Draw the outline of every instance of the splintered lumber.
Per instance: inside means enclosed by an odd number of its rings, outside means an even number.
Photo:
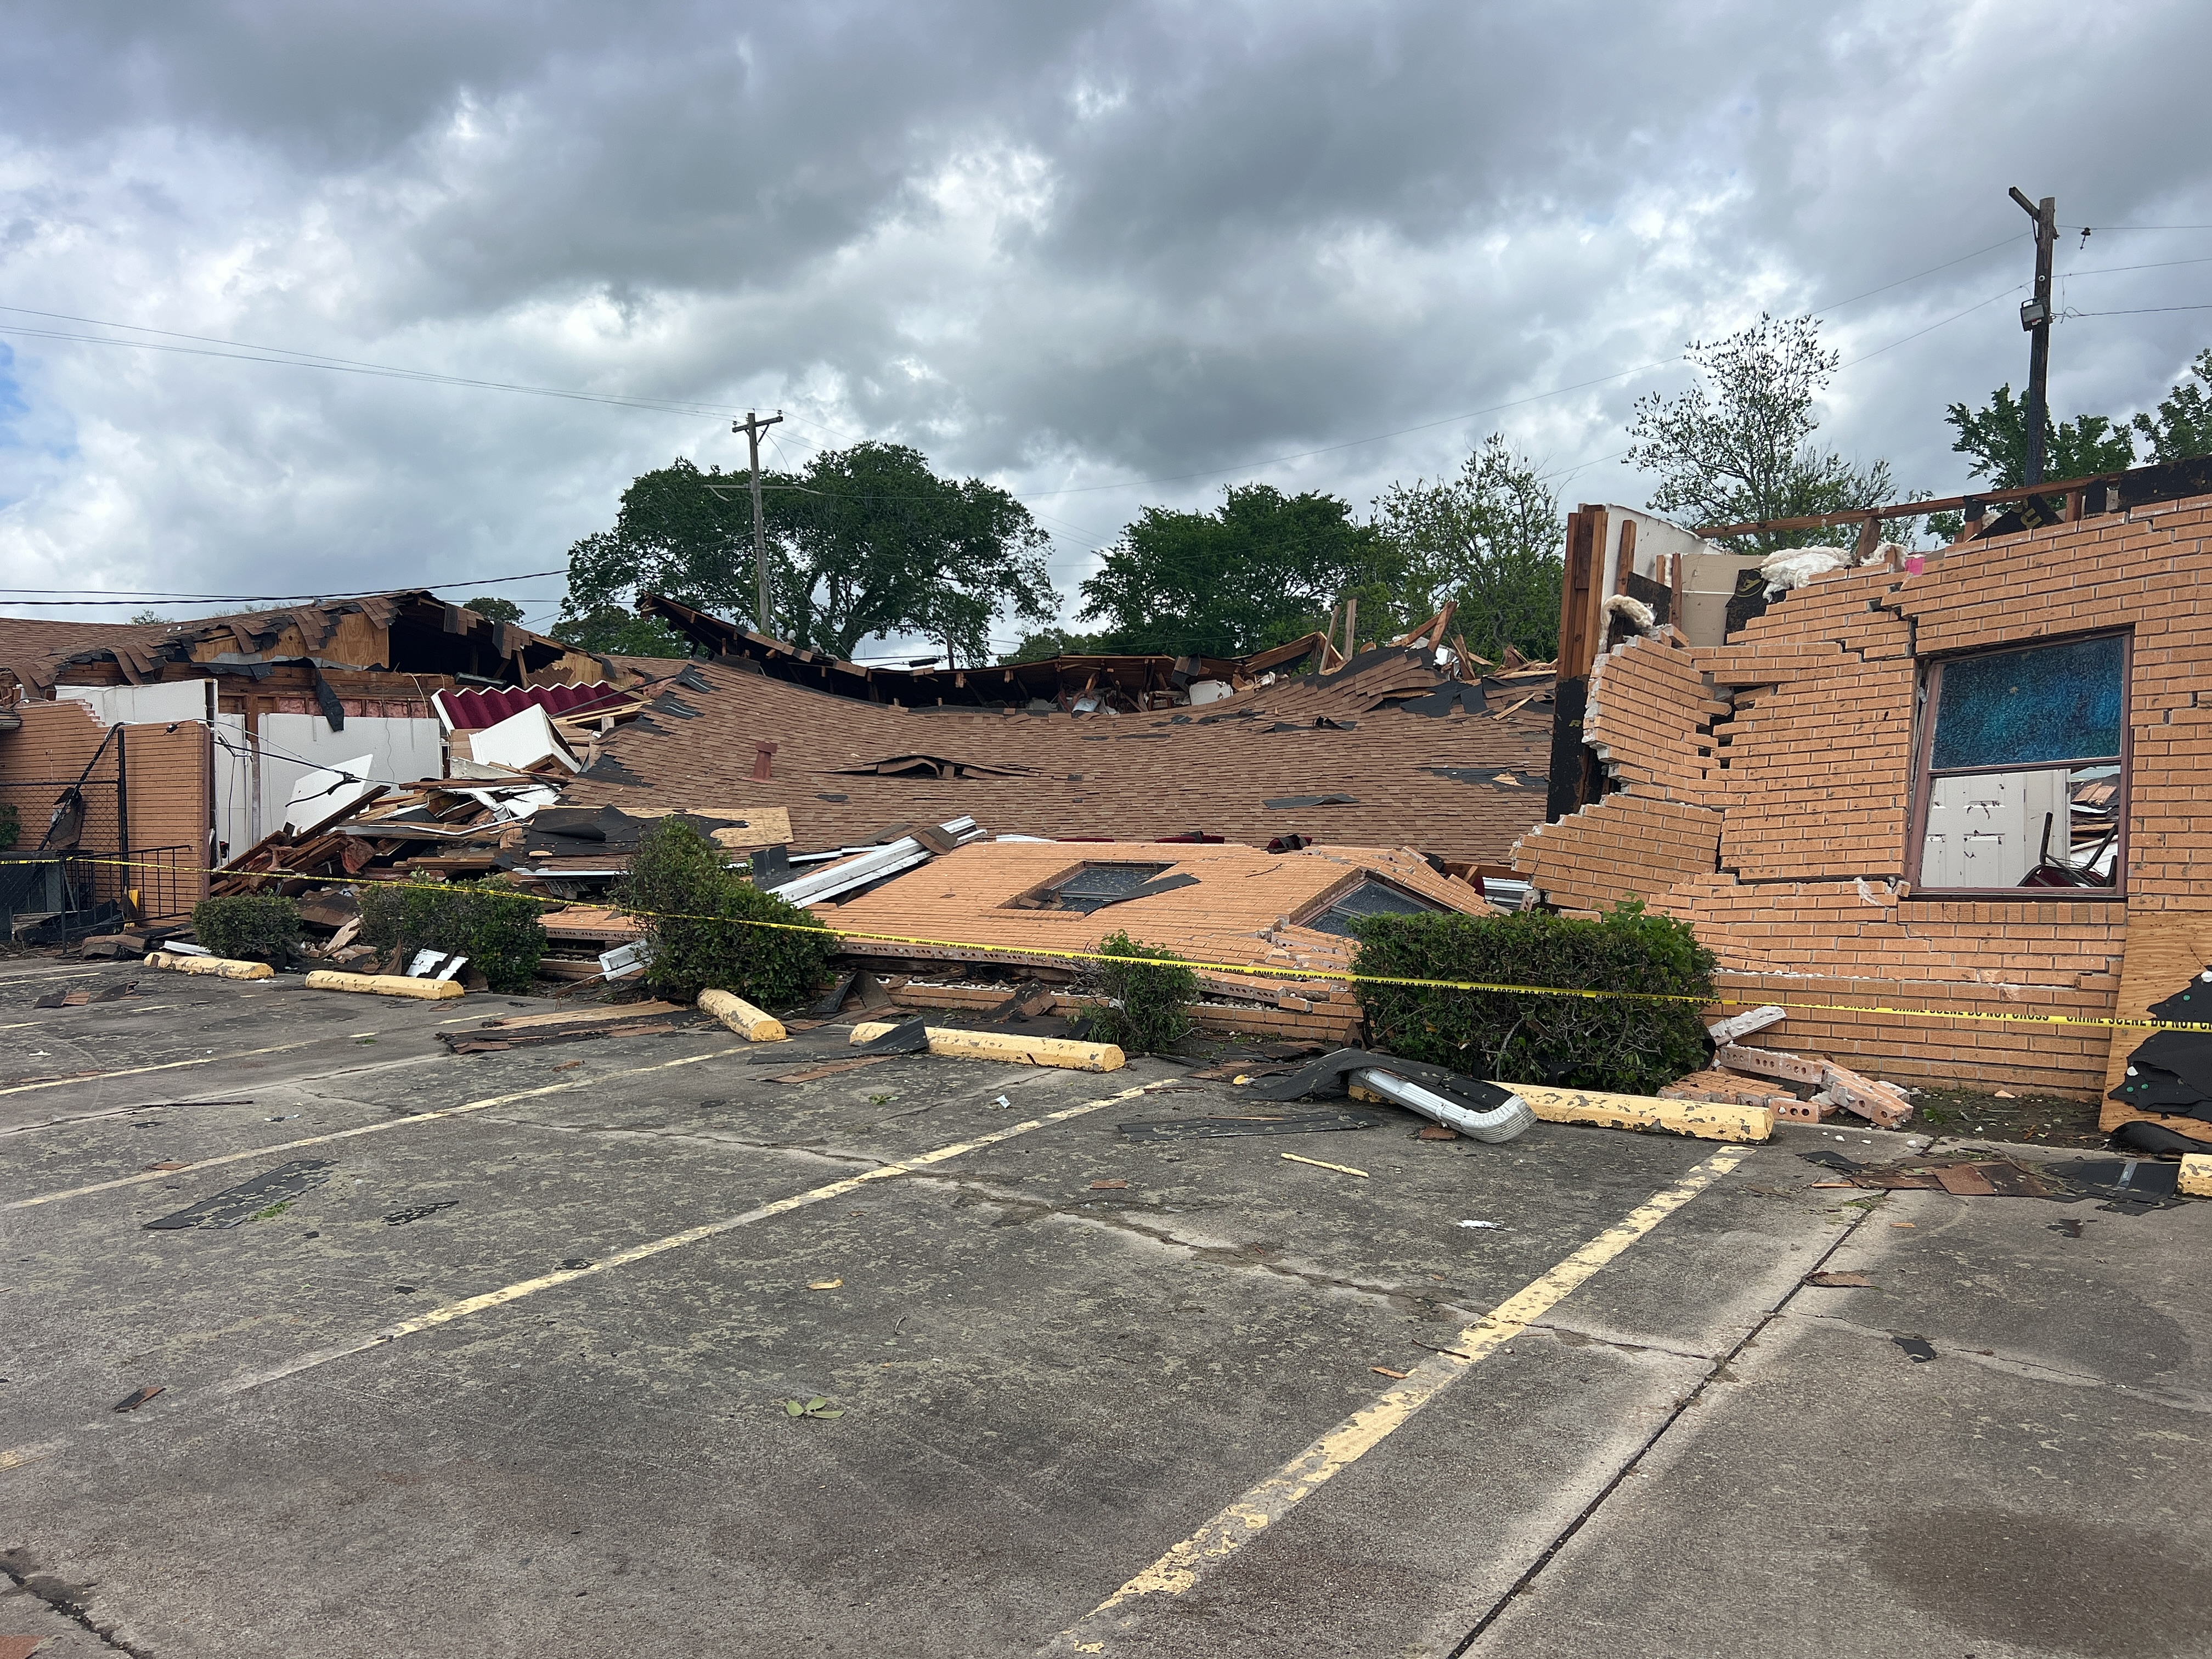
[[[732,994],[715,989],[700,991],[696,1000],[698,1008],[710,1014],[728,1029],[745,1037],[750,1042],[786,1041],[787,1034],[784,1025],[771,1015]]]
[[[1641,1130],[1656,1129],[1706,1139],[1741,1142],[1764,1141],[1771,1138],[1777,1114],[1770,1108],[1556,1088],[1516,1083],[1498,1085],[1520,1096],[1541,1121]]]
[[[942,1056],[973,1058],[1091,1072],[1112,1072],[1126,1064],[1122,1050],[1115,1045],[1073,1040],[925,1027],[931,1054]],[[850,1040],[854,1045],[869,1042],[895,1028],[890,1022],[865,1022],[854,1026]]]
[[[2212,1198],[2212,1155],[2189,1153],[2182,1155],[2177,1190],[2187,1195]]]
[[[423,1000],[448,1000],[463,996],[465,988],[456,981],[443,981],[387,975],[362,975],[331,970],[315,970],[305,976],[307,988],[410,997]]]
[[[143,958],[146,966],[235,980],[261,980],[273,977],[274,970],[269,963],[202,956],[177,955],[167,952],[152,952]]]

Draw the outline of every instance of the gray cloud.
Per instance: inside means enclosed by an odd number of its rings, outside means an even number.
[[[1964,483],[1942,411],[2025,371],[2014,305],[2028,254],[2006,184],[2059,196],[2062,220],[2103,227],[2061,271],[2212,256],[2212,232],[2117,228],[2212,223],[2208,114],[2196,85],[2212,23],[2190,6],[1698,5],[816,5],[763,13],[696,4],[21,4],[0,74],[0,303],[495,380],[729,406],[785,406],[780,457],[864,434],[896,437],[1024,493],[1060,541],[1055,571],[1069,585],[1141,501],[1204,501],[1247,462],[1319,448],[1263,476],[1364,501],[1393,478],[1440,472],[1493,428],[1554,465],[1569,499],[1642,499],[1643,485],[1612,458],[1633,396],[1684,385],[1683,341],[1888,283],[2010,235],[2017,243],[1836,310],[1828,331],[1849,360],[1828,407],[1832,441],[1939,490]],[[732,464],[726,421],[28,337],[14,331],[0,428],[0,550],[20,586],[253,592],[433,580],[547,568],[610,514],[628,477],[678,453]],[[2212,312],[2075,319],[2057,331],[2053,399],[2062,413],[2144,406],[2212,332]],[[2212,295],[2212,264],[2069,279],[2078,312],[2185,304]],[[1657,362],[1654,371],[1374,443],[1357,441]],[[10,326],[103,331],[0,313]]]

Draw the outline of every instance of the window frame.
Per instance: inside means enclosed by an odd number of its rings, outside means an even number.
[[[1958,651],[1920,659],[1917,680],[1911,799],[1905,866],[1911,898],[2013,902],[2125,901],[2132,755],[2132,629],[2104,629]],[[1928,819],[1936,779],[2059,770],[2106,764],[2118,765],[2112,883],[2109,886],[1933,888],[1922,885]],[[1931,765],[1944,669],[1950,664],[2109,638],[2120,640],[2120,754],[2117,757],[2084,757],[2065,762],[1933,769]]]

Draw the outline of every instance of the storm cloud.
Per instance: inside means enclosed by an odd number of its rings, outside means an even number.
[[[679,453],[727,467],[744,458],[724,410],[783,408],[774,460],[866,435],[898,440],[1021,494],[1055,537],[1054,576],[1069,592],[1140,502],[1200,505],[1246,477],[1368,500],[1392,479],[1437,475],[1494,429],[1539,458],[1568,500],[1643,501],[1647,484],[1618,459],[1633,398],[1687,385],[1683,343],[1774,313],[1821,307],[1846,363],[1825,408],[1827,440],[1944,494],[1966,483],[1942,414],[2026,370],[2015,308],[2032,252],[2008,185],[2058,198],[2066,324],[2055,332],[2053,408],[2118,414],[2154,403],[2212,331],[2212,116],[2200,92],[2212,15],[2188,4],[1229,4],[585,5],[550,0],[136,3],[16,4],[0,63],[0,562],[9,587],[256,594],[455,581],[556,568],[576,536],[605,526],[629,478]],[[362,365],[683,405],[677,412],[388,377]],[[317,354],[325,367],[239,361],[224,341]],[[542,623],[562,590],[548,577],[510,588]]]

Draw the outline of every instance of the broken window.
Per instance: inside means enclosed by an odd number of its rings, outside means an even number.
[[[2118,892],[2126,788],[2122,757],[2126,722],[2127,638],[2117,635],[1987,653],[1940,662],[1929,668],[1923,690],[1923,734],[1916,798],[1920,815],[1916,887],[1923,891],[2057,887]]]
[[[1416,896],[1371,875],[1364,878],[1300,925],[1341,937],[1355,937],[1353,923],[1361,918],[1382,915],[1411,915],[1440,912],[1447,908]]]
[[[1173,865],[1162,862],[1087,863],[1070,873],[1020,896],[1012,902],[1016,908],[1051,909],[1090,914],[1115,904],[1150,896],[1196,884],[1197,878],[1189,875],[1169,876]]]

